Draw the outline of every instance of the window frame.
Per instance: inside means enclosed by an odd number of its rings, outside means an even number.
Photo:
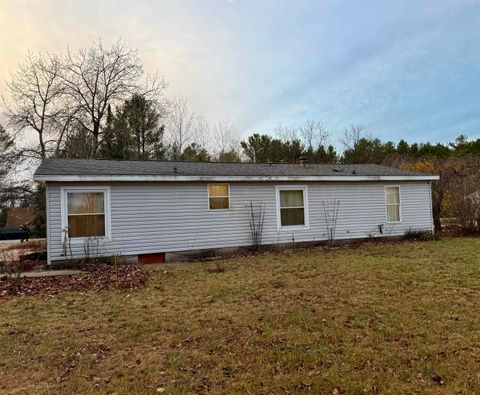
[[[229,211],[232,209],[231,206],[231,196],[230,183],[220,182],[215,182],[213,183],[208,183],[207,186],[207,205],[208,211],[219,212],[225,211]],[[228,196],[210,196],[210,185],[227,185],[228,191]],[[228,208],[221,208],[217,209],[213,208],[214,209],[210,208],[210,198],[228,198]]]
[[[385,185],[384,188],[385,209],[385,215],[386,223],[389,224],[398,224],[402,222],[402,204],[401,193],[401,189],[400,185]],[[388,218],[388,206],[394,206],[391,204],[389,205],[387,202],[387,189],[389,188],[398,188],[399,201],[398,205],[399,213],[399,220],[397,221],[389,221]]]
[[[308,189],[307,185],[276,185],[276,208],[277,226],[277,230],[281,231],[309,230],[309,221],[308,198]],[[301,190],[303,193],[304,222],[304,225],[282,225],[281,222],[280,192],[283,191],[290,191],[292,190]]]
[[[105,227],[105,236],[90,236],[92,237],[96,237],[100,240],[105,241],[111,241],[111,219],[110,196],[110,186],[94,187],[89,187],[69,186],[67,187],[61,187],[61,222],[62,244],[66,239],[66,234],[64,230],[68,227],[68,206],[67,193],[104,193],[104,205]],[[69,243],[83,243],[90,237],[68,237]]]

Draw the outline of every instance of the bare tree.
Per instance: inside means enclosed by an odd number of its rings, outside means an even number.
[[[303,142],[307,147],[316,148],[321,145],[325,145],[329,137],[329,133],[326,129],[321,122],[312,120],[307,120],[304,125],[299,128],[299,134],[302,138]]]
[[[219,122],[215,126],[213,132],[214,148],[213,148],[216,161],[223,162],[241,162],[241,146],[236,132],[232,124],[227,120],[219,121]]]
[[[76,109],[76,121],[91,134],[93,155],[97,152],[101,137],[101,129],[109,104],[115,104],[125,99],[134,93],[144,95],[157,96],[161,94],[167,85],[164,79],[156,77],[151,80],[148,86],[143,85],[141,80],[144,74],[142,64],[136,50],[129,49],[120,41],[106,49],[99,40],[91,48],[78,50],[77,52],[67,51],[66,55],[61,58],[61,70],[60,77],[66,94],[74,104]]]
[[[281,125],[277,126],[274,130],[273,133],[275,137],[285,142],[288,141],[300,140],[306,147],[315,149],[320,145],[325,145],[330,135],[329,133],[320,121],[309,120],[299,127],[289,127]]]
[[[25,62],[21,65],[19,70],[11,76],[11,80],[6,84],[10,95],[9,101],[3,100],[7,109],[5,115],[8,125],[17,133],[24,133],[28,136],[35,133],[38,144],[34,147],[23,150],[25,156],[43,159],[47,157],[49,153],[58,151],[65,133],[69,126],[72,114],[71,109],[68,102],[64,100],[65,89],[60,77],[61,68],[59,60],[54,57],[29,54]]]
[[[275,137],[285,142],[294,140],[298,139],[298,129],[293,127],[287,127],[280,124],[273,130],[273,133]]]
[[[211,133],[210,126],[203,114],[199,114],[194,117],[193,127],[196,143],[208,151],[212,151],[212,138]]]
[[[137,51],[126,48],[123,43],[118,42],[109,48],[104,48],[100,40],[90,48],[72,52],[68,50],[64,56],[36,55],[29,54],[26,61],[12,77],[8,85],[10,100],[4,100],[7,109],[5,115],[9,126],[16,132],[35,133],[38,145],[22,150],[25,156],[43,159],[50,155],[58,154],[65,137],[73,125],[81,125],[88,133],[92,141],[92,155],[96,155],[101,137],[101,129],[109,104],[115,104],[126,99],[134,92],[156,100],[157,104],[167,84],[164,79],[156,76],[149,80],[144,78],[143,69]]]
[[[217,154],[219,154],[230,151],[234,150],[238,150],[239,146],[239,142],[234,128],[232,124],[227,120],[224,120],[217,123],[214,128],[214,132],[215,150]]]
[[[344,150],[348,150],[353,149],[357,144],[361,138],[364,138],[369,136],[364,126],[356,124],[352,124],[349,128],[345,130],[343,136],[340,141],[344,148]]]
[[[171,104],[169,113],[166,120],[166,132],[167,138],[172,146],[174,147],[174,150],[180,154],[186,146],[192,142],[194,142],[196,137],[194,124],[195,120],[195,115],[190,109],[186,100],[182,97],[176,97]]]

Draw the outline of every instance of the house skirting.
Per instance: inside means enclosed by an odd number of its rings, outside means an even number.
[[[96,259],[111,263],[119,264],[142,265],[165,263],[174,263],[204,261],[226,258],[242,255],[246,255],[258,252],[275,252],[296,249],[310,248],[326,246],[345,247],[353,246],[369,242],[381,243],[384,242],[393,242],[403,240],[404,236],[387,236],[383,237],[356,238],[336,240],[329,242],[329,240],[302,242],[262,245],[257,248],[251,246],[245,247],[236,247],[209,249],[202,249],[186,251],[148,254],[130,255],[111,257],[90,258],[93,262]],[[51,267],[57,267],[74,266],[85,261],[85,259],[67,259],[63,260],[56,260],[51,263]]]

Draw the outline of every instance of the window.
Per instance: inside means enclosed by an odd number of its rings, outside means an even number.
[[[91,237],[108,237],[108,204],[107,195],[108,189],[104,188],[96,188],[91,190],[67,189],[63,190],[64,207],[62,220],[64,229],[68,227],[68,236],[70,239]]]
[[[385,187],[386,205],[386,210],[387,222],[401,222],[400,207],[400,187]]]
[[[209,209],[211,210],[226,209],[230,209],[229,196],[229,184],[208,184]]]
[[[288,227],[288,228],[297,227],[303,228],[308,226],[306,200],[306,187],[277,187],[277,208],[278,226],[279,228]]]

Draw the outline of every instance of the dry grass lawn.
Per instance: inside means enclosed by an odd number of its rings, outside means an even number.
[[[350,249],[292,251],[224,260],[224,273],[209,272],[214,263],[167,265],[153,273],[147,288],[131,293],[112,291],[62,294],[51,296],[21,297],[0,300],[0,393],[117,393],[286,393],[470,393],[480,391],[480,239],[459,238],[420,243],[370,244]]]

